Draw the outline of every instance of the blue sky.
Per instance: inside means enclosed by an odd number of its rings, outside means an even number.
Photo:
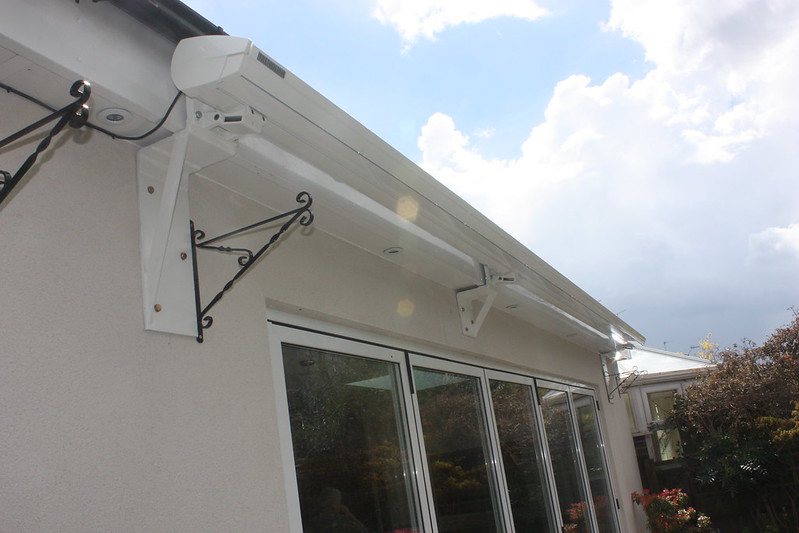
[[[637,0],[490,0],[237,0],[192,0],[186,3],[230,34],[245,37],[472,204],[646,336],[650,346],[686,352],[709,332],[724,347],[747,337],[760,343],[767,333],[791,319],[790,306],[799,305],[799,107],[794,96],[799,79],[799,3],[788,0],[720,0],[716,2]]]

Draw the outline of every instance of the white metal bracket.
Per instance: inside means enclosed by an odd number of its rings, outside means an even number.
[[[516,276],[512,274],[500,275],[492,274],[486,266],[482,264],[484,284],[479,286],[458,291],[456,295],[462,330],[463,334],[472,337],[476,337],[498,293],[497,286],[503,284],[516,282]]]
[[[193,274],[189,205],[189,175],[236,155],[235,139],[225,138],[210,130],[218,123],[202,118],[214,111],[193,99],[186,98],[187,122],[186,128],[163,140],[141,149],[137,155],[137,173],[140,221],[141,256],[145,329],[195,336],[197,332]]]

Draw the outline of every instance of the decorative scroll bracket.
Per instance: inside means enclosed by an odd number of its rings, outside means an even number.
[[[606,373],[606,382],[610,383],[611,378],[616,383],[615,387],[611,389],[608,386],[608,400],[611,401],[617,393],[619,398],[630,388],[639,377],[647,374],[647,370],[641,371],[636,367],[633,367],[632,371],[609,374]]]
[[[204,339],[203,330],[209,328],[213,323],[213,318],[208,314],[212,307],[221,300],[225,293],[231,290],[236,281],[242,277],[268,250],[275,243],[288,231],[296,221],[303,226],[308,226],[314,221],[314,216],[310,208],[313,200],[308,192],[302,192],[297,195],[296,200],[301,205],[294,209],[283,213],[215,237],[206,239],[203,230],[195,230],[193,220],[190,224],[192,247],[192,260],[194,267],[194,279],[195,301],[197,324],[197,342],[202,343]],[[239,269],[234,275],[212,299],[208,304],[203,307],[201,301],[199,282],[198,264],[196,258],[196,253],[198,248],[226,253],[241,254],[238,259]],[[255,253],[246,248],[236,248],[215,244],[230,238],[284,219],[287,219],[275,234]]]
[[[500,284],[512,283],[516,282],[516,276],[511,274],[505,275],[492,275],[487,266],[482,265],[484,285],[458,291],[456,296],[463,334],[472,337],[476,337],[498,293],[496,286]]]
[[[35,131],[54,120],[58,120],[51,130],[39,143],[34,151],[13,175],[9,172],[0,169],[0,206],[35,163],[39,155],[48,148],[53,138],[67,125],[73,128],[79,128],[86,124],[89,114],[89,109],[86,103],[91,95],[91,87],[89,82],[84,80],[78,80],[70,87],[70,95],[76,99],[75,101],[0,141],[0,148],[9,144]]]

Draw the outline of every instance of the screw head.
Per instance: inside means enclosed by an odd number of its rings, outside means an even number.
[[[147,191],[149,194],[153,194],[155,192],[155,188],[152,186],[148,186],[147,189]]]
[[[155,312],[160,312],[162,310],[162,306],[159,304],[155,304],[154,307]]]
[[[181,260],[186,260],[188,256],[186,252],[181,252],[180,255]]]

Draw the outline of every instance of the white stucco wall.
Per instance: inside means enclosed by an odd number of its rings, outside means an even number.
[[[266,323],[267,305],[351,327],[457,357],[474,357],[526,369],[540,377],[565,378],[594,386],[602,406],[603,428],[626,532],[642,530],[633,520],[628,494],[640,486],[623,403],[607,404],[598,356],[501,313],[491,312],[477,340],[461,335],[453,291],[405,272],[384,260],[345,245],[319,231],[289,235],[214,308],[215,322],[201,345],[192,338],[145,331],[143,327],[135,158],[136,146],[87,130],[64,133],[0,210],[0,488],[0,532],[152,532],[285,531],[288,523]],[[193,179],[191,190],[192,218],[211,235],[264,217],[258,205],[205,180]],[[42,110],[14,95],[0,93],[0,138],[44,115]],[[206,301],[236,268],[232,259],[201,254],[200,267]],[[0,168],[13,172],[35,146],[20,142],[0,152]],[[415,313],[403,318],[396,311],[399,300],[412,300]]]
[[[282,531],[285,523],[283,486],[278,482],[281,466],[277,454],[268,358],[264,352],[263,299],[242,290],[225,299],[239,312],[202,347],[192,339],[143,331],[134,147],[93,132],[65,133],[0,211],[0,325],[0,532],[176,531]],[[0,98],[0,137],[42,116],[41,110],[17,97],[1,93]],[[0,152],[0,165],[13,171],[34,147],[29,143],[12,152]]]

